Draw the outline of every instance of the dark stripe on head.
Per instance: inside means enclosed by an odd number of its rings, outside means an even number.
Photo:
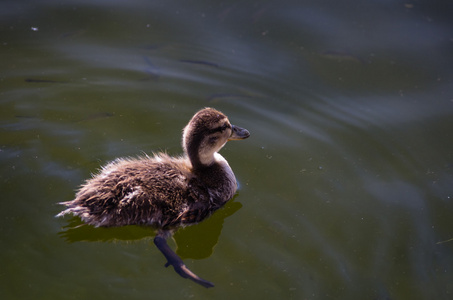
[[[208,131],[208,134],[210,134],[218,132],[222,132],[229,128],[231,129],[232,127],[229,123],[225,123],[225,124],[216,128],[212,129]]]

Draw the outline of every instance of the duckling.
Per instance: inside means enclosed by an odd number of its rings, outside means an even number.
[[[97,175],[85,182],[77,193],[74,200],[60,203],[68,208],[58,214],[57,217],[72,214],[80,217],[85,223],[96,226],[148,225],[158,228],[154,243],[167,259],[166,266],[172,265],[177,273],[206,287],[213,287],[212,283],[199,277],[189,270],[167,244],[166,240],[177,227],[198,223],[207,217],[233,197],[237,189],[237,183],[233,172],[228,163],[218,152],[228,141],[248,138],[250,134],[247,130],[230,124],[226,115],[212,108],[204,108],[195,114],[183,130],[182,145],[185,154],[179,157],[171,157],[164,153],[158,153],[151,157],[147,156],[139,158],[120,158],[104,166]]]

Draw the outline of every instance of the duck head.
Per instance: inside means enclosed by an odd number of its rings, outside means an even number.
[[[250,133],[246,129],[230,124],[230,123],[226,115],[219,111],[212,108],[205,108],[195,114],[183,130],[183,138],[182,142],[184,150],[188,156],[192,164],[193,168],[199,168],[209,166],[215,162],[214,154],[220,150],[225,145],[227,141],[244,139],[249,137]]]

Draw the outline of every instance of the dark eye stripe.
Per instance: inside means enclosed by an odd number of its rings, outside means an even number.
[[[210,130],[209,133],[212,134],[210,133],[222,132],[228,128],[231,128],[231,125],[227,123],[224,124],[224,125]]]

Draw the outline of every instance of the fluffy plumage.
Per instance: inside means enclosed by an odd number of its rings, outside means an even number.
[[[233,172],[225,159],[218,152],[228,140],[248,138],[249,134],[247,130],[231,125],[227,117],[223,113],[211,108],[206,108],[196,113],[184,129],[183,136],[184,156],[174,158],[162,153],[149,157],[118,159],[103,167],[97,175],[87,181],[78,192],[74,200],[67,202],[61,202],[68,208],[56,216],[61,216],[71,213],[80,217],[84,222],[96,226],[119,226],[135,224],[155,226],[159,228],[166,229],[176,226],[199,222],[232,198],[236,191],[237,185]]]
[[[118,159],[105,166],[82,186],[73,201],[61,202],[68,208],[57,215],[73,214],[79,216],[85,223],[97,226],[149,225],[160,228],[153,242],[168,260],[166,266],[172,265],[178,274],[208,288],[214,286],[212,283],[199,277],[187,268],[183,262],[171,249],[165,241],[175,227],[200,222],[231,199],[236,191],[237,185],[233,172],[225,159],[218,152],[228,140],[244,139],[250,136],[248,131],[231,124],[223,113],[211,108],[205,108],[196,113],[184,129],[182,142],[184,151],[184,156],[174,158],[162,153],[149,157]]]

